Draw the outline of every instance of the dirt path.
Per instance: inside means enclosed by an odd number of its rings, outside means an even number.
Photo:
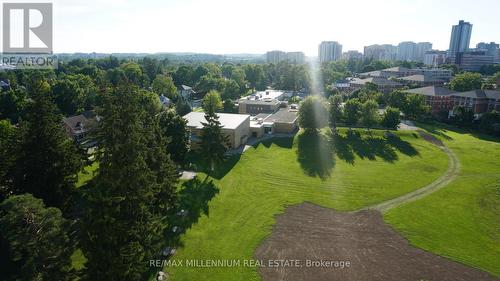
[[[356,212],[341,212],[308,203],[288,207],[284,214],[277,216],[272,234],[255,250],[255,258],[262,261],[263,266],[258,269],[264,281],[286,280],[290,281],[309,280],[321,281],[334,280],[348,281],[352,280],[399,281],[405,280],[410,281],[482,281],[499,280],[482,271],[411,246],[407,240],[384,222],[381,213],[375,210],[364,210]]]
[[[447,147],[437,138],[423,131],[419,131],[419,133],[425,140],[430,142],[437,146],[446,153],[449,159],[448,168],[444,174],[431,183],[419,189],[396,198],[365,208],[366,209],[378,210],[382,212],[385,212],[402,204],[420,199],[444,187],[456,179],[460,171],[460,161],[453,151]]]

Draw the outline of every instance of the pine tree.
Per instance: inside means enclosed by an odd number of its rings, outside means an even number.
[[[29,194],[11,196],[0,204],[0,239],[2,247],[0,261],[0,275],[3,280],[39,280],[56,281],[73,280],[75,276],[71,268],[71,256],[74,250],[74,243],[69,235],[71,226],[70,221],[63,218],[60,210],[53,207],[45,208],[43,201],[35,198]]]
[[[207,162],[210,166],[210,170],[213,171],[216,164],[222,163],[224,159],[224,155],[227,150],[228,144],[228,137],[222,133],[222,129],[223,127],[219,121],[219,117],[215,114],[205,114],[206,123],[202,122],[203,127],[202,131],[201,140],[201,152],[203,156]]]
[[[162,234],[166,226],[164,220],[167,213],[174,205],[176,176],[174,166],[165,151],[166,143],[160,132],[157,114],[153,114],[145,108],[153,108],[148,105],[144,106],[143,102],[150,100],[141,98],[141,94],[135,86],[125,85],[115,90],[106,100],[102,113],[103,118],[99,125],[98,136],[100,147],[97,158],[99,167],[96,175],[83,192],[88,204],[83,220],[82,242],[84,254],[88,258],[86,276],[87,280],[141,280],[148,269],[146,261],[154,258],[159,251],[162,240]]]
[[[46,82],[39,82],[34,85],[32,97],[33,103],[29,106],[26,120],[21,121],[20,132],[21,136],[14,179],[14,183],[17,193],[32,193],[35,197],[43,199],[46,205],[60,208],[66,210],[69,206],[71,197],[73,193],[78,171],[81,169],[82,160],[73,141],[66,136],[62,125],[62,117],[59,113],[57,108],[50,97],[49,86]]]
[[[186,157],[186,155],[189,150],[189,140],[190,132],[187,126],[187,121],[178,114],[177,114],[175,110],[171,109],[163,111],[160,115],[160,125],[163,136],[169,138],[169,141],[166,148],[172,159],[174,161],[178,164],[182,164]]]

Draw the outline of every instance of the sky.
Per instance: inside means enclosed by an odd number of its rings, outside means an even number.
[[[271,50],[301,51],[310,56],[316,56],[318,45],[321,41],[337,41],[343,45],[343,50],[363,50],[363,46],[382,43],[396,44],[402,41],[431,42],[434,48],[444,50],[448,48],[452,25],[462,19],[473,23],[471,47],[480,42],[500,41],[500,0],[381,0],[377,1],[363,0],[339,1],[335,0],[253,0],[249,1],[237,0],[54,0],[54,52],[98,52],[102,53],[121,52],[192,52],[222,54],[253,53],[261,54]]]

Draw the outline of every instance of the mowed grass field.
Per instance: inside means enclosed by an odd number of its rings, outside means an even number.
[[[174,260],[199,259],[252,259],[254,251],[263,240],[271,233],[275,215],[282,213],[287,206],[307,201],[327,207],[343,210],[354,210],[393,198],[426,185],[440,176],[447,168],[448,158],[440,149],[424,140],[414,132],[407,131],[397,132],[398,138],[385,139],[383,131],[372,130],[371,134],[361,129],[359,135],[348,137],[345,130],[341,130],[340,135],[335,141],[335,153],[321,138],[300,134],[294,138],[279,138],[259,144],[245,152],[237,161],[233,159],[231,167],[225,167],[225,171],[214,178],[207,178],[202,174],[197,175],[200,181],[213,181],[208,192],[201,201],[208,205],[196,208],[201,214],[180,238],[177,253],[171,258]],[[185,263],[183,267],[170,267],[165,269],[171,276],[171,280],[261,280],[255,268],[250,267],[208,268],[185,267]],[[181,199],[191,203],[189,196],[195,188],[191,185],[184,196],[181,189]],[[199,185],[197,194],[203,193],[203,186]]]
[[[385,214],[384,219],[399,231],[415,246],[469,265],[480,268],[500,277],[500,140],[491,138],[482,139],[478,137],[440,128],[429,128],[429,132],[434,133],[459,157],[461,164],[461,172],[457,180],[440,190],[420,200],[406,204],[392,210]]]

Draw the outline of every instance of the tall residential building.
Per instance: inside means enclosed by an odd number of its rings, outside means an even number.
[[[305,63],[305,56],[303,52],[287,52],[276,50],[272,51],[270,51],[266,53],[266,59],[267,63],[271,63],[276,64],[286,61],[290,63],[302,64]]]
[[[427,51],[432,50],[432,43],[428,42],[418,42],[416,48],[415,60],[419,62],[421,62],[424,60],[424,56]]]
[[[298,64],[304,64],[305,62],[305,54],[302,52],[287,52],[286,55],[286,60],[291,63]]]
[[[472,29],[473,25],[466,21],[460,20],[458,25],[453,25],[452,29],[448,54],[449,57],[455,57],[457,53],[466,52],[469,48],[470,41]]]
[[[396,59],[397,51],[397,47],[393,45],[387,44],[383,44],[385,45],[375,45],[365,46],[364,49],[364,57],[367,58],[371,58],[375,60],[381,60],[392,61]]]
[[[405,41],[407,42],[402,42],[398,44],[397,51],[397,59],[403,61],[414,61],[416,56],[417,43],[410,41]]]
[[[318,55],[321,63],[331,61],[335,61],[341,59],[342,53],[342,45],[335,41],[323,41],[319,46]]]
[[[432,66],[436,67],[446,62],[446,51],[430,50],[425,52],[423,62],[425,65]]]
[[[345,51],[342,55],[342,58],[347,60],[352,59],[362,59],[363,55],[363,54],[358,51],[354,50],[350,50],[346,52]]]
[[[275,51],[270,51],[266,53],[266,59],[267,63],[270,63],[277,64],[280,62],[285,60],[286,58],[286,53],[282,51],[274,50]]]

